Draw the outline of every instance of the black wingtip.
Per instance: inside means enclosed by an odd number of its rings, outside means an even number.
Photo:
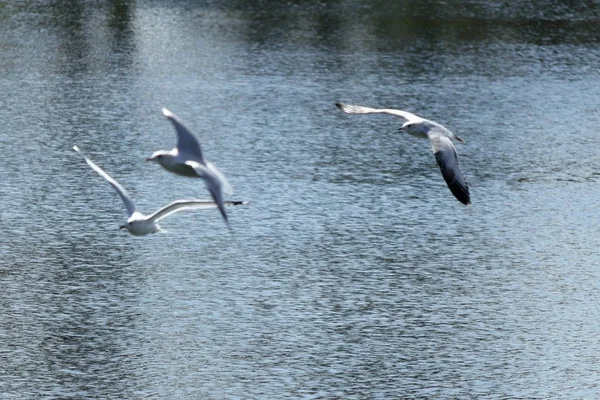
[[[335,104],[338,109],[343,110],[343,104],[338,102],[335,103]]]
[[[466,206],[471,206],[470,196],[468,188],[458,184],[448,184],[449,189],[456,198],[459,201]]]
[[[447,168],[444,158],[443,152],[439,151],[435,153],[436,160],[440,168],[443,177],[448,187],[457,200],[466,206],[471,206],[469,187],[462,176],[462,174],[457,167],[456,171],[451,168]],[[454,150],[454,154],[456,158],[456,153]]]

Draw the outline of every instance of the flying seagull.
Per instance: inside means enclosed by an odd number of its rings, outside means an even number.
[[[232,194],[233,190],[223,175],[214,164],[206,160],[204,157],[201,145],[197,139],[178,117],[166,108],[162,108],[163,115],[173,123],[177,136],[177,142],[176,147],[171,150],[160,150],[155,152],[145,160],[159,163],[162,167],[171,172],[179,175],[203,179],[207,188],[218,207],[226,223],[229,227],[228,218],[225,210],[223,194]]]
[[[152,233],[160,232],[161,229],[157,222],[173,213],[184,210],[193,209],[203,209],[216,208],[218,204],[209,200],[178,200],[171,203],[150,215],[145,215],[137,211],[135,204],[124,188],[115,180],[89,158],[76,146],[72,148],[81,155],[90,167],[111,184],[120,196],[126,207],[128,216],[126,225],[120,226],[120,229],[125,229],[131,234],[137,236],[143,236]],[[239,201],[233,201],[224,203],[227,205],[241,205],[247,203]]]
[[[406,119],[406,122],[399,129],[415,137],[420,138],[429,139],[437,162],[440,168],[443,177],[454,196],[462,203],[468,206],[471,204],[468,185],[464,176],[459,166],[457,153],[451,139],[454,139],[460,142],[464,142],[462,139],[440,124],[420,117],[409,112],[393,109],[377,109],[360,106],[335,103],[338,108],[344,112],[350,114],[388,114]]]

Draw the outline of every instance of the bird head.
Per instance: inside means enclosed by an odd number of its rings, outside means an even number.
[[[151,156],[146,158],[146,161],[159,162],[168,154],[168,152],[161,150],[154,152]]]
[[[407,132],[411,132],[416,131],[421,129],[421,127],[419,123],[414,121],[407,121],[398,129],[401,131]]]

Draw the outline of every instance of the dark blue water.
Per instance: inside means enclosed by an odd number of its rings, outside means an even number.
[[[0,390],[3,398],[261,398],[595,398],[599,395],[600,328],[597,214],[600,178],[597,145],[600,95],[599,6],[568,2],[523,2],[519,5],[490,2],[259,2],[112,2],[74,1],[69,6],[51,2],[0,2],[0,141],[3,156],[0,165]],[[164,106],[178,114],[200,137],[208,158],[222,168],[236,192],[231,198],[251,201],[250,205],[230,209],[231,235],[216,210],[171,215],[160,224],[169,232],[137,239],[118,229],[126,215],[118,195],[70,149],[75,143],[124,185],[147,214],[175,199],[209,196],[200,181],[172,175],[143,160],[155,150],[172,148],[175,132],[159,111]],[[428,143],[397,131],[402,121],[385,115],[347,116],[334,107],[336,101],[375,107],[397,107],[442,123],[467,141],[456,148],[471,188],[473,206],[468,209],[456,201],[443,182]]]

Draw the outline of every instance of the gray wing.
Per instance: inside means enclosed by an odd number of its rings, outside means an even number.
[[[468,185],[464,176],[459,166],[458,157],[454,146],[449,138],[444,135],[430,132],[429,137],[435,156],[443,177],[454,196],[462,203],[466,205],[471,205]]]
[[[185,164],[193,168],[197,175],[203,179],[207,188],[213,199],[217,204],[220,212],[227,225],[229,226],[227,214],[224,207],[223,190],[224,183],[228,185],[228,182],[222,180],[219,174],[215,174],[214,169],[214,165],[210,163],[211,167],[192,161],[187,161]]]
[[[215,164],[211,162],[207,162],[206,165],[207,169],[208,169],[213,172],[216,177],[221,183],[222,189],[224,193],[228,195],[232,195],[233,193],[233,189],[232,187],[227,180],[222,172],[217,168]]]
[[[216,202],[209,200],[177,200],[160,209],[148,217],[151,221],[157,222],[171,214],[179,211],[195,209],[210,209],[219,207]],[[224,206],[234,206],[247,204],[246,202],[240,201],[228,201],[224,202]]]
[[[128,215],[128,219],[136,211],[136,207],[131,198],[123,187],[114,179],[107,173],[97,165],[80,150],[77,145],[72,148],[81,155],[89,166],[112,185],[120,196],[126,207]]]
[[[172,122],[175,128],[177,135],[177,148],[180,153],[184,153],[194,157],[198,161],[206,165],[200,143],[197,139],[178,117],[166,108],[163,108],[162,111],[164,116]]]
[[[335,103],[336,106],[342,111],[349,114],[387,114],[400,117],[409,120],[421,120],[422,118],[412,113],[400,110],[392,109],[377,109],[361,106],[344,104],[342,103]]]

